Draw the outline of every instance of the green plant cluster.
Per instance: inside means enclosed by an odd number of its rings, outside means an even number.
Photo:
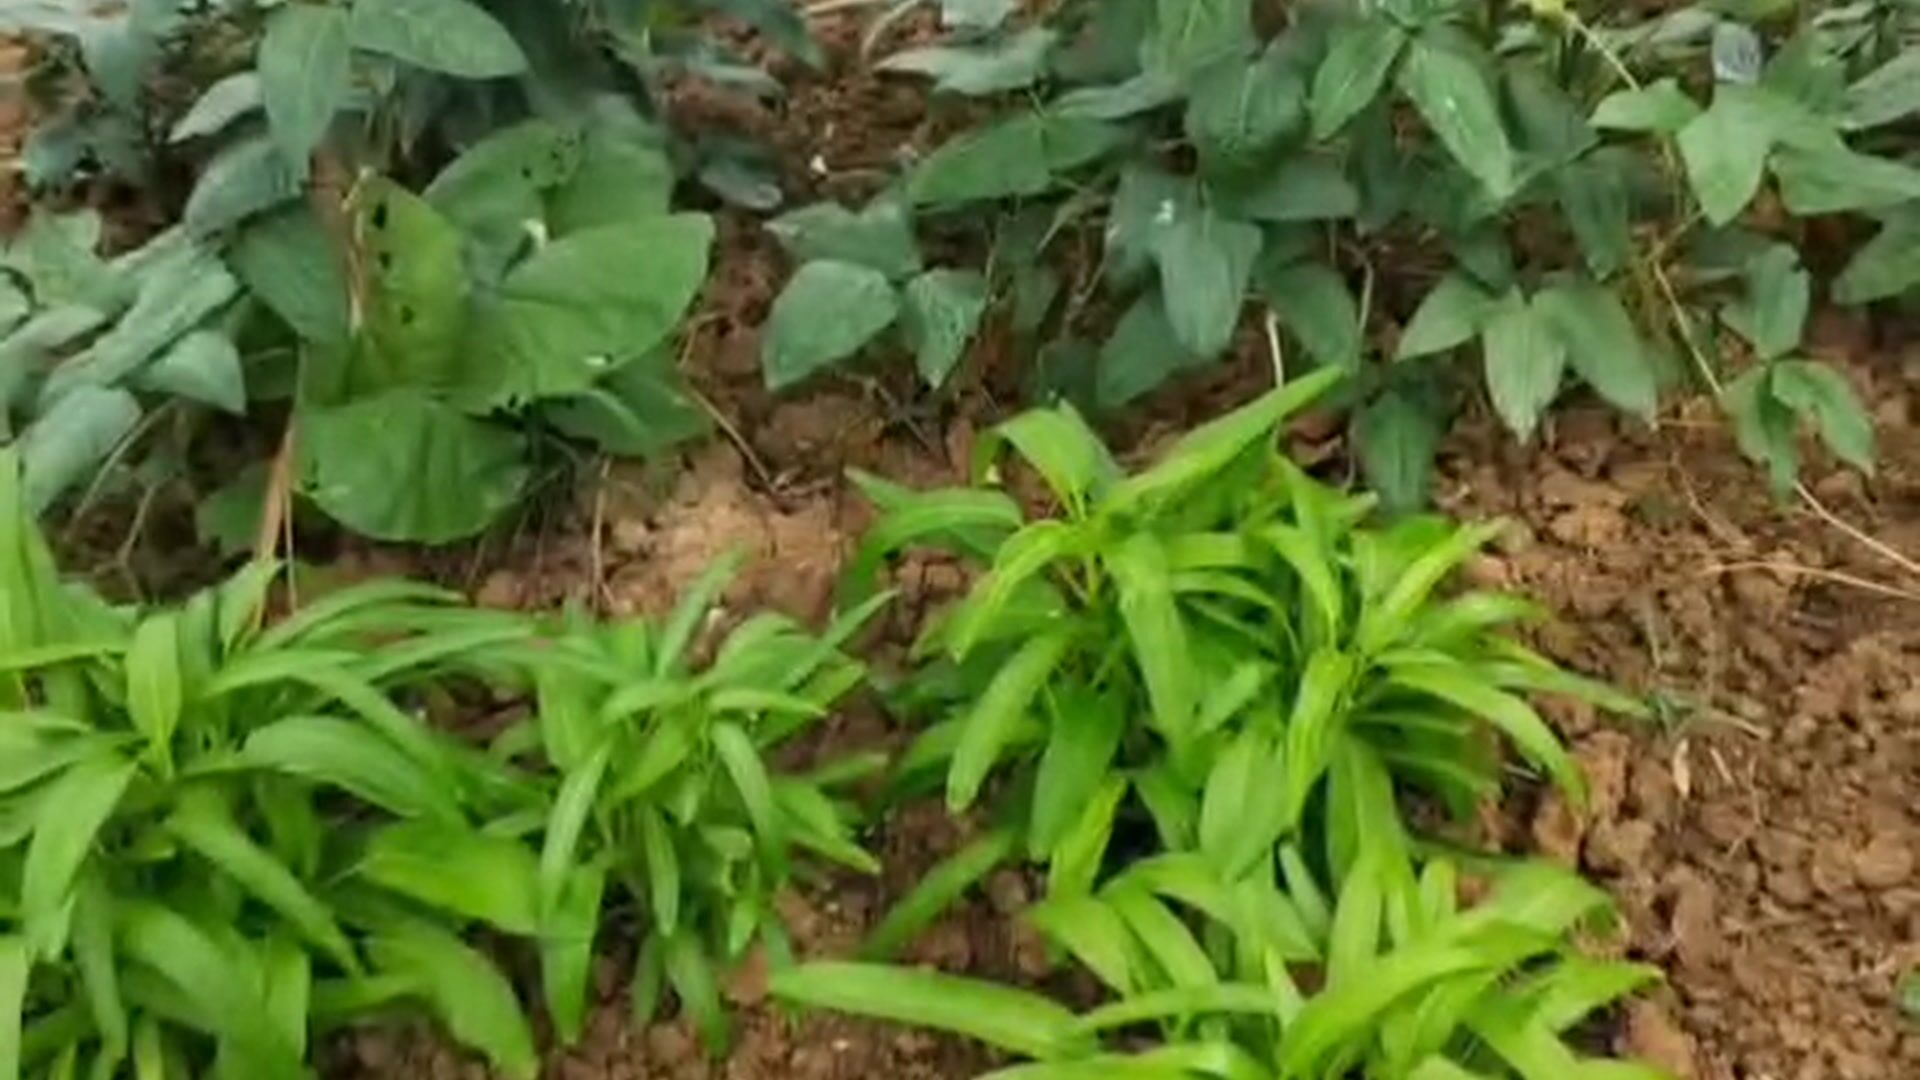
[[[27,149],[29,178],[44,187],[73,181],[95,166],[154,187],[147,164],[183,154],[203,164],[162,249],[180,256],[121,259],[184,298],[164,325],[134,324],[109,365],[87,364],[66,345],[89,330],[68,317],[29,323],[0,366],[10,397],[34,389],[33,415],[64,402],[57,445],[27,445],[39,493],[90,477],[165,394],[216,398],[222,408],[289,401],[297,491],[339,522],[372,538],[439,543],[478,533],[525,493],[547,435],[585,440],[610,453],[650,456],[706,429],[706,418],[682,386],[670,340],[705,277],[713,229],[705,216],[671,213],[668,198],[684,170],[724,197],[764,209],[780,201],[749,149],[710,139],[676,143],[650,116],[653,83],[681,70],[766,92],[768,86],[697,27],[710,12],[746,20],[805,58],[818,59],[796,12],[775,0],[689,0],[685,3],[399,0],[188,7],[175,0],[145,0],[109,12],[31,5],[0,15],[0,25],[70,40],[88,92],[57,98]],[[84,301],[111,322],[141,282],[68,284],[81,257],[49,245],[94,247],[87,225],[33,229],[11,263],[28,279],[33,312]],[[240,475],[206,512],[240,534],[238,508],[263,503],[266,467]],[[229,348],[196,333],[180,358],[148,362],[212,311],[225,317]],[[163,88],[176,78],[204,92],[174,109]]]
[[[1499,530],[1415,516],[1377,527],[1371,498],[1347,496],[1311,480],[1276,448],[1278,427],[1340,377],[1326,369],[1187,434],[1151,467],[1127,476],[1070,406],[1027,413],[995,430],[976,460],[987,471],[1008,445],[1044,483],[1059,516],[1032,518],[993,488],[911,493],[868,477],[863,483],[882,512],[850,572],[849,597],[859,596],[887,554],[928,544],[980,564],[984,573],[920,638],[918,672],[894,697],[901,709],[931,721],[899,766],[905,792],[941,784],[955,813],[987,797],[996,830],[931,874],[874,932],[867,955],[889,955],[993,867],[1012,858],[1045,868],[1046,898],[1023,916],[1105,985],[1113,1001],[1079,1017],[1027,995],[930,974],[858,965],[814,965],[776,974],[774,989],[791,1000],[956,1030],[1041,1062],[996,1076],[1267,1077],[1656,1076],[1640,1066],[1583,1058],[1564,1036],[1581,1020],[1654,976],[1645,968],[1583,959],[1571,935],[1607,907],[1604,895],[1565,870],[1446,852],[1413,832],[1402,803],[1417,798],[1465,817],[1503,790],[1504,747],[1577,804],[1584,796],[1577,766],[1527,698],[1547,692],[1638,715],[1638,702],[1564,671],[1501,633],[1536,611],[1510,594],[1442,591],[1445,580]],[[1153,1022],[1161,1033],[1152,1050],[1117,1058],[1108,1036]],[[1493,884],[1484,900],[1461,904],[1461,869]]]
[[[424,1011],[511,1077],[537,1074],[536,1042],[513,984],[476,940],[482,929],[502,948],[536,956],[546,1011],[563,1043],[582,1031],[599,928],[617,920],[643,927],[633,1005],[644,1022],[668,985],[716,1050],[727,1040],[716,977],[756,942],[786,953],[771,901],[804,852],[870,872],[837,788],[872,766],[860,758],[807,774],[767,763],[865,676],[838,648],[884,597],[814,638],[783,617],[757,615],[714,646],[705,635],[710,608],[730,568],[717,567],[663,623],[546,619],[466,609],[438,589],[381,581],[333,592],[270,626],[263,621],[279,568],[258,563],[176,607],[124,611],[59,578],[23,498],[16,461],[0,455],[0,1077],[305,1077],[314,1039],[397,1010]],[[429,725],[421,713],[496,694],[527,695],[531,709],[482,746]]]
[[[776,226],[798,233],[800,268],[775,310],[765,366],[771,386],[852,356],[906,309],[905,328],[931,382],[959,347],[915,324],[965,337],[988,301],[1007,306],[1011,328],[1039,356],[1030,382],[1041,397],[1065,396],[1087,410],[1119,407],[1228,349],[1249,299],[1267,311],[1274,363],[1286,371],[1328,365],[1351,373],[1353,441],[1375,487],[1399,509],[1424,503],[1432,455],[1461,390],[1455,356],[1478,353],[1479,382],[1502,420],[1524,440],[1568,387],[1583,386],[1629,414],[1652,419],[1663,388],[1692,374],[1723,397],[1744,448],[1785,485],[1798,473],[1798,427],[1809,423],[1843,461],[1871,469],[1871,426],[1845,379],[1798,354],[1815,282],[1804,264],[1810,221],[1838,216],[1882,224],[1827,284],[1830,300],[1853,305],[1905,295],[1920,281],[1913,215],[1920,193],[1905,124],[1920,108],[1914,7],[1889,0],[1833,5],[1777,0],[1710,0],[1654,15],[1623,5],[1455,0],[1322,0],[1282,5],[1240,0],[1093,0],[1050,5],[1038,21],[1014,19],[1011,5],[942,4],[951,40],[885,56],[880,68],[931,78],[933,97],[1005,101],[995,118],[936,147],[863,211],[816,209]],[[993,221],[987,279],[943,269],[943,286],[909,284],[904,302],[880,280],[900,273],[899,218],[963,231]],[[1068,279],[1050,265],[1048,251],[1071,244],[1088,272]],[[830,310],[809,299],[829,281],[839,302]],[[1088,315],[1118,309],[1117,324]]]

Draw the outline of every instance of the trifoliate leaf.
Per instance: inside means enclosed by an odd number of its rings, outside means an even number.
[[[936,389],[944,385],[976,330],[988,303],[988,285],[984,276],[971,270],[933,269],[909,281],[903,291],[902,327],[907,343],[916,353],[917,367],[925,383]]]

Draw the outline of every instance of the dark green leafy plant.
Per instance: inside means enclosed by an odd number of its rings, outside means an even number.
[[[862,596],[884,557],[906,546],[941,546],[986,568],[970,593],[927,628],[915,650],[927,666],[897,698],[901,708],[934,720],[903,761],[904,783],[941,782],[954,812],[973,806],[992,783],[1003,829],[932,878],[876,932],[870,951],[887,954],[973,880],[1015,850],[1047,867],[1050,896],[1084,894],[1116,858],[1146,842],[1167,853],[1197,853],[1229,882],[1264,864],[1283,840],[1317,850],[1326,835],[1340,881],[1361,838],[1334,810],[1359,794],[1342,762],[1359,753],[1396,786],[1428,792],[1463,813],[1501,788],[1497,735],[1571,797],[1581,797],[1578,770],[1525,695],[1561,692],[1633,713],[1637,703],[1565,672],[1497,632],[1534,611],[1523,599],[1492,593],[1441,594],[1444,580],[1498,530],[1415,517],[1382,528],[1365,524],[1373,500],[1346,496],[1313,482],[1274,448],[1276,427],[1339,377],[1331,370],[1306,377],[1190,433],[1149,469],[1126,476],[1070,407],[1030,412],[995,430],[979,460],[987,468],[1007,445],[1045,482],[1061,516],[1028,520],[1008,496],[986,489],[917,493],[862,479],[882,513],[849,572],[849,596]]]
[[[1106,0],[1053,6],[1041,22],[1019,22],[1006,6],[943,5],[954,40],[887,56],[881,67],[931,76],[935,96],[1010,96],[1007,111],[922,158],[878,204],[898,235],[901,206],[920,224],[963,232],[996,221],[985,300],[1012,308],[1011,327],[1042,354],[1032,388],[1091,409],[1121,406],[1228,348],[1249,296],[1266,309],[1275,363],[1287,369],[1329,365],[1349,372],[1354,441],[1370,480],[1394,508],[1424,503],[1431,458],[1456,397],[1454,356],[1477,345],[1479,379],[1499,416],[1524,440],[1569,385],[1581,384],[1630,414],[1650,419],[1685,358],[1710,390],[1738,381],[1721,326],[1749,339],[1756,364],[1726,399],[1747,448],[1779,478],[1795,473],[1794,428],[1809,421],[1847,463],[1870,468],[1866,415],[1839,378],[1798,358],[1799,322],[1758,343],[1721,313],[1746,303],[1738,286],[1798,258],[1779,222],[1854,213],[1883,219],[1884,229],[1833,283],[1832,298],[1853,304],[1899,295],[1920,279],[1909,238],[1920,181],[1899,123],[1920,109],[1909,5],[1870,2],[1815,12],[1800,5],[1693,5],[1655,18],[1610,6],[1563,3],[1488,5],[1448,0],[1330,0],[1257,11],[1250,0]],[[801,262],[766,354],[769,383],[779,386],[851,352],[893,322],[901,303],[877,257],[904,248],[896,237],[882,251],[863,244],[794,250]],[[858,263],[864,285],[832,311],[803,300],[825,277],[821,259]],[[1070,279],[1048,265],[1048,250],[1072,241],[1101,255]],[[982,280],[969,279],[961,328],[978,322]],[[864,224],[882,211],[815,210],[815,219]],[[1109,327],[1088,315],[1109,308],[1125,313]]]
[[[246,392],[239,353],[229,334],[240,287],[212,252],[175,229],[111,261],[100,254],[102,223],[97,213],[82,211],[67,215],[38,212],[7,246],[0,271],[0,445],[16,445],[23,464],[27,501],[37,512],[91,477],[154,411],[184,403],[235,413],[245,410]]]
[[[499,817],[539,799],[502,766],[423,725],[398,694],[479,650],[527,637],[528,626],[450,609],[436,590],[384,582],[342,591],[267,629],[260,622],[276,568],[259,563],[177,608],[130,612],[110,608],[84,589],[62,583],[22,501],[14,460],[0,456],[0,879],[0,1073],[7,1075],[199,1075],[254,1078],[303,1076],[312,1033],[393,1005],[423,1005],[512,1076],[533,1075],[533,1038],[504,975],[441,923],[350,875],[369,824],[400,819],[452,828],[473,812]]]
[[[877,864],[853,840],[852,818],[834,789],[881,764],[861,758],[806,773],[778,770],[773,757],[864,679],[864,668],[838,650],[886,599],[879,597],[838,621],[817,639],[781,615],[757,614],[713,647],[710,661],[698,663],[712,606],[734,567],[724,561],[690,588],[671,617],[657,627],[638,620],[602,626],[575,621],[535,649],[510,647],[495,656],[527,669],[536,691],[534,716],[499,736],[495,751],[538,763],[540,810],[473,825],[421,820],[389,827],[373,839],[358,873],[369,882],[505,933],[538,938],[546,1003],[562,1042],[578,1038],[585,1019],[596,930],[611,912],[633,927],[641,941],[631,995],[635,1022],[649,1023],[669,985],[708,1046],[719,1053],[729,1038],[718,982],[753,945],[763,945],[777,966],[790,954],[772,898],[791,881],[796,856],[806,852],[860,872],[877,872]]]

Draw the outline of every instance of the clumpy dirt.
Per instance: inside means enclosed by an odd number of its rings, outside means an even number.
[[[1577,863],[1619,898],[1630,954],[1664,966],[1669,987],[1628,1011],[1622,1045],[1682,1076],[1716,1080],[1862,1080],[1920,1075],[1920,1027],[1899,1013],[1896,985],[1920,960],[1920,580],[1802,505],[1772,501],[1757,474],[1733,451],[1710,402],[1679,408],[1656,432],[1636,429],[1596,409],[1563,410],[1540,447],[1517,448],[1481,423],[1458,434],[1449,455],[1443,504],[1466,515],[1509,514],[1516,523],[1469,576],[1537,595],[1560,616],[1537,636],[1550,654],[1653,696],[1661,714],[1651,727],[1626,732],[1579,711],[1558,713],[1595,787],[1585,815],[1549,799],[1506,842]],[[1877,416],[1882,466],[1875,480],[1816,465],[1809,481],[1823,507],[1910,558],[1920,554],[1920,351],[1867,358],[1846,319],[1827,318],[1822,331]]]

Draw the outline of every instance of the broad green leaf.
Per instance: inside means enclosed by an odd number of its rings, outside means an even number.
[[[426,923],[408,920],[382,926],[368,944],[379,970],[409,979],[455,1039],[484,1053],[493,1064],[515,1080],[534,1080],[539,1063],[530,1030],[509,982],[490,961],[451,934]]]
[[[971,806],[998,760],[1016,724],[1064,658],[1071,639],[1067,632],[1058,631],[1028,640],[1000,670],[965,717],[948,779],[947,804],[956,813]]]
[[[1772,158],[1772,169],[1779,182],[1782,201],[1792,214],[1803,217],[1887,208],[1920,199],[1920,169],[1892,159],[1853,152],[1841,145],[1819,148],[1781,147]]]
[[[1110,121],[1125,119],[1155,110],[1179,100],[1183,90],[1178,80],[1164,73],[1150,71],[1137,73],[1123,82],[1110,85],[1088,86],[1067,91],[1053,100],[1052,109],[1062,118]]]
[[[1088,1047],[1088,1041],[1077,1033],[1074,1015],[1049,999],[996,985],[929,971],[847,963],[814,963],[773,973],[768,987],[775,996],[795,1004],[949,1031],[1022,1055],[1044,1059],[1063,1056]]]
[[[1762,359],[1777,358],[1797,348],[1803,336],[1811,302],[1811,276],[1800,264],[1798,252],[1788,245],[1775,244],[1750,260],[1745,269],[1747,293],[1743,300],[1728,307],[1725,312],[1728,322],[1751,343]]]
[[[888,557],[913,542],[955,542],[967,537],[986,537],[989,547],[1021,526],[1023,518],[1017,505],[999,491],[955,490],[909,493],[903,501],[878,504],[884,515],[863,537],[859,548],[843,573],[840,588],[843,604],[859,602],[872,594],[877,574]],[[868,476],[855,472],[852,478],[864,491],[872,492]]]
[[[1777,129],[1773,119],[1753,95],[1735,93],[1733,88],[1722,87],[1710,108],[1678,131],[1678,145],[1696,196],[1709,222],[1717,226],[1729,224],[1745,209],[1759,189],[1768,157],[1774,145]]]
[[[1799,472],[1798,419],[1795,413],[1775,397],[1771,390],[1770,367],[1757,364],[1726,385],[1721,401],[1732,421],[1736,440],[1745,456],[1768,467],[1770,482],[1776,494],[1784,495],[1792,491]]]
[[[908,193],[917,205],[943,205],[1040,194],[1050,189],[1059,175],[1096,160],[1122,144],[1126,135],[1120,128],[1095,120],[1052,115],[1036,111],[1022,113],[946,143],[917,164],[908,180]]]
[[[1414,41],[1400,83],[1432,130],[1457,161],[1496,197],[1505,199],[1515,188],[1515,155],[1503,125],[1497,103],[1487,77],[1474,60],[1433,39],[1424,36]]]
[[[183,223],[191,233],[200,236],[221,232],[252,216],[295,199],[301,191],[303,173],[290,163],[270,136],[260,135],[235,141],[220,151],[201,172],[183,212]]]
[[[1517,290],[1500,300],[1482,330],[1485,358],[1485,378],[1494,407],[1505,422],[1523,441],[1530,439],[1546,406],[1558,395],[1567,361],[1566,347],[1539,307],[1528,302]]]
[[[352,374],[355,393],[397,388],[441,389],[469,366],[456,361],[467,319],[469,286],[459,230],[426,200],[387,179],[375,179],[364,183],[356,202],[356,227],[366,266],[365,350]]]
[[[1118,592],[1120,613],[1133,647],[1133,659],[1140,669],[1152,707],[1153,723],[1162,737],[1179,747],[1189,735],[1198,694],[1192,679],[1194,668],[1185,628],[1173,592],[1164,548],[1153,534],[1141,531],[1106,553],[1105,564]]]
[[[647,126],[594,118],[586,126],[577,162],[570,176],[547,194],[547,225],[557,238],[604,226],[649,220],[667,213],[676,178],[665,147],[663,134]]]
[[[1657,407],[1658,389],[1654,367],[1647,349],[1616,292],[1593,282],[1577,282],[1552,286],[1535,295],[1533,303],[1537,315],[1556,333],[1573,369],[1609,403],[1650,422]]]
[[[1288,156],[1279,163],[1256,170],[1254,181],[1213,184],[1224,210],[1233,215],[1266,222],[1285,224],[1345,219],[1357,216],[1361,205],[1360,191],[1346,174],[1340,162],[1321,154],[1303,153]]]
[[[239,352],[227,334],[214,330],[192,331],[174,343],[138,376],[137,381],[142,389],[166,393],[213,406],[234,415],[245,415],[247,399],[246,385]]]
[[[906,208],[893,198],[881,197],[856,213],[835,202],[820,202],[785,214],[766,225],[790,256],[802,264],[818,260],[854,264],[878,271],[895,281],[920,273],[922,262]]]
[[[1465,344],[1478,336],[1496,306],[1496,300],[1464,274],[1453,272],[1441,278],[1423,300],[1401,336],[1396,353],[1396,359],[1405,360],[1447,351]]]
[[[1047,61],[1059,34],[1041,25],[1033,25],[1001,38],[977,45],[927,46],[907,49],[887,57],[874,66],[879,70],[920,74],[934,78],[934,90],[976,96],[997,94],[1029,87],[1046,74]]]
[[[451,407],[419,393],[400,390],[329,409],[307,410],[302,417],[300,448],[304,491],[329,515],[363,535],[385,540],[444,543],[477,533],[517,500],[528,473],[523,463],[524,440],[509,430],[467,417]]]
[[[1874,470],[1874,430],[1872,421],[1850,383],[1839,371],[1823,363],[1799,360],[1784,360],[1771,365],[1770,389],[1774,398],[1801,415],[1812,419],[1826,445],[1839,458],[1865,473],[1872,474]]]
[[[705,281],[713,232],[712,219],[700,214],[678,214],[576,231],[541,248],[506,277],[493,303],[482,309],[470,347],[486,354],[484,375],[462,374],[463,395],[493,408],[584,392],[619,365],[653,350],[670,337]]]
[[[1225,60],[1202,67],[1194,77],[1185,115],[1185,130],[1204,158],[1228,165],[1252,163],[1282,140],[1300,134],[1306,123],[1306,83],[1293,57],[1281,50],[1271,48],[1258,58]]]
[[[1190,352],[1175,334],[1159,289],[1145,291],[1130,307],[1100,351],[1095,393],[1100,406],[1120,407],[1153,390],[1177,374],[1201,365],[1205,359]]]
[[[963,896],[1009,858],[1015,846],[1013,833],[998,829],[981,837],[940,862],[924,874],[907,895],[894,904],[861,944],[859,955],[868,960],[889,960]]]
[[[389,56],[422,69],[468,79],[490,79],[516,75],[527,69],[527,59],[511,35],[492,15],[468,0],[356,0],[352,6],[351,39],[355,47]]]
[[[82,385],[66,394],[28,428],[16,443],[27,504],[35,514],[44,512],[59,496],[89,480],[139,424],[143,413],[134,396],[121,389]]]
[[[1604,150],[1562,168],[1554,174],[1560,203],[1590,271],[1597,277],[1604,277],[1626,267],[1634,256],[1631,228],[1631,201],[1625,162],[1618,155]]]
[[[358,970],[358,959],[330,912],[285,865],[243,833],[218,795],[205,789],[184,795],[166,824],[167,832],[290,922],[301,934],[349,972]]]
[[[1182,214],[1156,237],[1154,253],[1160,269],[1161,291],[1169,323],[1185,351],[1197,357],[1212,358],[1224,350],[1233,337],[1253,266],[1263,241],[1260,230],[1254,225],[1228,219],[1208,209],[1196,207],[1189,213]]]
[[[1581,108],[1556,77],[1540,64],[1523,62],[1503,65],[1498,78],[1498,102],[1513,125],[1511,136],[1517,164],[1516,169],[1520,183],[1542,174],[1559,171],[1581,158],[1596,146],[1600,138]]]
[[[533,936],[538,929],[537,859],[523,843],[449,822],[418,820],[386,826],[373,833],[354,872],[379,887],[445,911],[480,920],[504,932],[520,936]]]
[[[1857,305],[1894,297],[1920,284],[1920,212],[1905,209],[1892,214],[1878,233],[1855,253],[1851,261],[1834,283],[1833,298],[1840,303]]]
[[[372,804],[406,818],[425,817],[448,822],[460,820],[454,792],[443,789],[433,776],[403,756],[393,744],[363,725],[330,717],[292,717],[261,727],[248,738],[242,757],[245,763],[337,786]]]
[[[883,274],[871,268],[848,263],[822,260],[804,264],[775,301],[766,327],[762,363],[766,386],[776,391],[788,388],[856,353],[894,322],[900,311],[899,296]]]
[[[1596,128],[1669,134],[1681,131],[1703,112],[1673,78],[1663,78],[1642,88],[1617,91],[1601,101],[1593,111],[1592,122]]]
[[[1192,73],[1243,50],[1255,39],[1251,19],[1251,0],[1156,0],[1153,36],[1143,45],[1143,59],[1149,69],[1176,75]]]
[[[1382,93],[1394,65],[1408,45],[1408,36],[1397,24],[1384,17],[1350,19],[1335,26],[1327,55],[1316,72],[1310,92],[1310,109],[1313,138],[1325,141],[1343,128]]]
[[[979,273],[967,270],[933,269],[914,277],[902,290],[901,327],[908,346],[915,351],[917,369],[928,386],[937,389],[943,386],[964,354],[986,310],[989,296],[987,279]]]
[[[273,139],[290,164],[304,173],[309,155],[320,143],[350,88],[351,62],[347,11],[323,5],[294,4],[281,7],[268,17],[256,60],[261,94]]]
[[[176,143],[218,134],[239,119],[263,107],[263,91],[261,77],[257,72],[249,70],[235,73],[220,79],[207,88],[175,123],[169,134],[169,141]]]
[[[661,346],[625,363],[585,393],[551,402],[541,409],[541,416],[569,437],[593,441],[605,452],[629,457],[654,458],[681,444],[705,435],[712,425],[707,412],[675,365],[677,350]]]
[[[19,916],[35,953],[49,958],[59,954],[61,942],[61,913],[73,895],[73,881],[131,781],[135,768],[109,754],[79,763],[51,783],[36,812],[33,834],[19,880]]]
[[[322,344],[344,344],[348,334],[347,291],[338,252],[310,207],[300,206],[259,220],[241,232],[229,251],[230,262],[250,293],[263,302],[305,341]]]
[[[1320,262],[1291,264],[1262,272],[1259,283],[1262,295],[1283,323],[1304,346],[1316,365],[1343,371],[1358,370],[1365,346],[1359,308],[1344,278],[1336,269]]]
[[[989,30],[999,26],[1013,13],[1017,5],[1017,0],[940,0],[942,23],[949,27]]]
[[[1903,119],[1920,110],[1920,51],[1907,46],[1896,56],[1848,87],[1845,98],[1845,124],[1849,129],[1858,130],[1882,126]]]
[[[437,174],[422,196],[444,216],[470,232],[483,227],[509,226],[516,231],[523,231],[526,220],[543,218],[540,194],[569,182],[581,167],[585,138],[581,130],[543,119],[535,119],[500,128],[469,146]],[[655,212],[665,211],[664,200]]]
[[[1432,410],[1403,393],[1388,391],[1365,408],[1355,420],[1353,434],[1360,463],[1369,486],[1380,493],[1384,507],[1391,512],[1411,512],[1424,508],[1429,500],[1436,457],[1445,424]]]

